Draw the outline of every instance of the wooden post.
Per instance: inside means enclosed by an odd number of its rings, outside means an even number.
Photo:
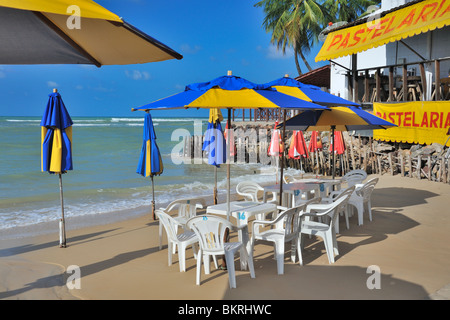
[[[404,177],[405,168],[404,167],[404,161],[403,156],[400,152],[399,156],[400,160],[400,164],[401,176]]]
[[[393,175],[393,171],[392,160],[392,153],[391,151],[388,155],[388,159],[389,165],[390,174]]]
[[[389,67],[389,101],[392,102],[394,101],[393,90],[394,84],[393,67]]]
[[[407,101],[408,90],[407,77],[407,66],[404,64],[402,68],[403,72],[402,76],[403,86],[403,91],[402,89],[403,95],[403,101]]]
[[[422,101],[425,101],[425,99],[427,95],[427,83],[425,74],[424,63],[420,63],[419,65],[421,77],[422,91]]]
[[[354,153],[353,148],[353,136],[350,136],[350,149],[352,165],[353,170],[357,169],[356,168]]]
[[[428,179],[430,182],[431,178],[431,174],[432,176],[431,169],[431,157],[432,156],[428,155],[427,163],[428,171]]]
[[[409,177],[412,178],[412,165],[411,154],[409,154],[408,157],[408,161],[409,173]]]
[[[440,83],[440,62],[439,60],[435,60],[435,85],[436,101],[437,101],[441,100]]]
[[[376,100],[377,102],[381,102],[381,71],[379,67],[376,71]]]
[[[377,155],[377,159],[378,163],[379,171],[378,173],[381,175],[382,175],[382,171],[381,160],[380,156]]]
[[[352,54],[352,80],[353,86],[352,84],[353,94],[353,102],[357,102],[359,101],[358,92],[358,81],[357,62],[357,54]]]
[[[367,69],[365,72],[364,84],[365,86],[365,97],[364,102],[370,102],[370,95],[369,78],[369,72]]]
[[[417,172],[417,177],[420,181],[421,177],[421,157],[419,154],[417,164],[417,169],[416,174]]]

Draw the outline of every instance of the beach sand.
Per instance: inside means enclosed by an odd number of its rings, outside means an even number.
[[[241,271],[236,259],[236,289],[229,289],[227,272],[212,268],[211,274],[205,275],[202,270],[202,281],[200,286],[195,285],[196,262],[189,248],[187,255],[187,272],[179,272],[178,257],[174,254],[173,265],[168,267],[166,237],[162,251],[158,247],[158,222],[153,221],[150,214],[131,220],[68,231],[68,248],[59,248],[57,228],[55,223],[55,233],[29,238],[2,240],[0,244],[0,299],[138,299],[167,300],[227,300],[356,299],[440,299],[436,292],[450,283],[450,185],[446,184],[383,174],[372,195],[373,221],[369,221],[366,213],[363,226],[357,226],[357,215],[350,218],[350,229],[346,229],[344,219],[340,219],[340,233],[337,238],[340,252],[334,264],[328,264],[323,242],[315,238],[307,239],[303,254],[304,265],[300,266],[291,262],[286,252],[285,275],[277,275],[272,245],[262,243],[255,246],[254,260],[256,279],[251,279],[248,271]],[[69,289],[66,284],[71,274],[65,272],[70,265],[79,266],[81,275],[80,289]],[[380,288],[369,289],[367,283],[372,274],[367,268],[374,265],[381,271]]]

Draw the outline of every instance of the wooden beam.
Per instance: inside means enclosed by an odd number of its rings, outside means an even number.
[[[389,101],[392,102],[394,101],[393,92],[394,84],[393,67],[389,67]]]
[[[403,65],[402,69],[403,75],[402,73],[403,90],[403,101],[407,101],[408,90],[407,77],[407,66],[405,65]]]
[[[435,63],[435,85],[436,101],[437,101],[441,100],[440,83],[440,61],[436,60]]]

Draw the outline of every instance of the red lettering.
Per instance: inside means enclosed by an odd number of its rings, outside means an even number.
[[[437,121],[439,117],[439,113],[437,112],[431,112],[430,115],[431,115],[430,118],[430,127],[433,127],[438,128]]]
[[[382,30],[383,30],[387,27],[385,26],[381,26],[388,21],[389,21],[389,18],[385,18],[387,19],[380,20],[382,21],[376,25],[375,28],[376,29],[374,33],[371,38],[372,39],[381,35],[382,35]]]
[[[412,112],[405,112],[405,114],[403,126],[406,127],[410,127],[411,125],[411,116]]]
[[[330,48],[336,45],[342,40],[342,35],[340,34],[336,34],[338,35],[335,35],[330,45],[327,50],[327,51],[331,49]]]
[[[446,1],[447,0],[443,0],[436,11],[432,18],[433,19],[435,19],[436,16],[440,11]]]
[[[358,35],[365,32],[365,28],[361,29],[355,32],[354,37],[353,35],[353,40],[355,40],[355,42],[347,46],[349,47],[356,46],[354,45],[358,44],[361,39]]]
[[[428,119],[427,112],[424,112],[422,121],[421,126],[422,127],[428,127]]]
[[[424,6],[418,17],[414,23],[414,24],[418,24],[417,23],[420,19],[424,22],[428,21],[427,20],[427,17],[430,13],[436,9],[438,3],[437,2],[433,2],[435,3],[428,4]],[[425,12],[427,8],[430,8],[430,10],[427,10],[429,11],[425,13]]]
[[[440,118],[439,116],[440,123],[439,128],[442,128],[443,120],[443,112],[440,112]]]
[[[339,46],[338,49],[342,48],[341,47],[345,48],[348,44],[348,42],[350,37],[350,33],[347,33],[347,34],[342,42]]]
[[[398,29],[399,29],[404,25],[405,25],[409,26],[413,21],[413,20],[415,13],[415,9],[416,11],[415,7],[408,15],[400,24],[397,28]]]
[[[394,28],[389,29],[389,28],[392,24],[394,21],[396,17],[395,14],[391,19],[389,23],[384,32],[384,34],[385,34],[394,30],[396,29]]]
[[[403,112],[396,112],[398,113],[394,113],[398,116],[398,123],[397,121],[398,125],[401,125],[402,121],[401,119],[403,114]]]
[[[445,10],[444,12],[439,15],[439,18],[443,16],[445,13],[450,12],[450,4]]]
[[[450,112],[446,114],[448,115],[447,116],[444,127],[445,128],[450,126]]]
[[[394,121],[393,115],[396,113],[389,113],[388,116],[389,117],[389,121],[395,124],[395,119]]]
[[[415,112],[413,112],[412,115],[412,126],[415,127],[419,127],[420,125],[416,123],[415,122]]]

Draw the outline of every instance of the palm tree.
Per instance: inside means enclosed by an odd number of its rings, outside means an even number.
[[[370,5],[379,4],[381,1],[363,0],[323,0],[319,1],[309,0],[261,0],[255,4],[255,7],[262,7],[266,16],[262,22],[266,32],[272,32],[271,43],[276,44],[278,49],[282,49],[284,54],[287,48],[292,47],[294,51],[295,62],[299,76],[302,72],[298,60],[299,54],[309,71],[312,70],[305,56],[311,50],[312,46],[318,43],[318,37],[321,32],[329,22],[344,21],[353,21],[363,14]]]
[[[294,55],[298,73],[302,74],[300,66],[298,62],[298,56],[299,54],[309,71],[311,68],[304,54],[309,52],[316,33],[319,34],[323,24],[324,17],[321,4],[317,1],[309,0],[262,0],[255,4],[255,7],[262,7],[266,15],[263,22],[266,32],[272,32],[271,43],[276,44],[278,49],[282,49],[284,54],[288,47],[294,48]]]

